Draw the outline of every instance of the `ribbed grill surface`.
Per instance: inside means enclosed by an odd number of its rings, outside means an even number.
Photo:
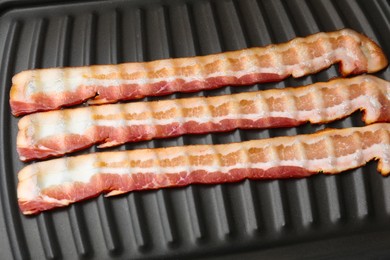
[[[63,209],[46,212],[34,217],[25,217],[19,212],[16,196],[17,172],[24,166],[18,159],[15,148],[18,119],[11,116],[8,101],[12,75],[24,69],[155,60],[163,58],[202,55],[286,41],[298,36],[348,27],[364,33],[379,43],[390,57],[390,4],[384,0],[369,1],[249,0],[160,1],[156,0],[135,1],[81,1],[77,3],[45,1],[24,1],[26,7],[9,0],[1,6],[0,27],[0,87],[0,250],[2,259],[16,259],[137,258],[144,259],[164,257],[214,256],[236,252],[246,252],[299,243],[379,231],[390,232],[390,178],[383,178],[376,172],[376,163],[369,163],[366,167],[335,176],[316,176],[300,180],[250,181],[219,185],[192,185],[187,187],[152,191],[133,192],[122,196],[107,199],[102,196]],[[360,112],[350,117],[328,125],[304,125],[296,128],[236,131],[225,133],[186,136],[125,145],[115,148],[120,150],[211,143],[217,144],[285,135],[311,133],[326,127],[346,127],[362,125]],[[317,81],[325,81],[338,75],[336,65],[323,72],[299,79],[288,79],[279,83],[237,87],[227,87],[216,90],[149,98],[144,100],[168,99],[192,96],[206,96],[310,84]],[[390,81],[390,70],[388,68],[377,75]],[[78,154],[99,151],[94,147]]]

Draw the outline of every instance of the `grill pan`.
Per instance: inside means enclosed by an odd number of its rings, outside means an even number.
[[[244,181],[236,183],[216,185],[191,185],[187,187],[135,192],[112,198],[102,196],[69,206],[30,217],[23,216],[18,209],[16,195],[17,173],[24,165],[18,158],[15,147],[18,119],[11,116],[8,100],[12,75],[25,69],[141,61],[208,54],[282,42],[321,31],[331,31],[347,27],[363,33],[378,43],[390,58],[390,2],[385,0],[364,1],[360,0],[317,1],[311,0],[204,0],[196,1],[174,0],[84,1],[2,0],[0,4],[0,208],[0,259],[123,259],[200,258],[221,259],[243,257],[248,259],[269,258],[287,259],[296,258],[390,258],[390,178],[384,178],[377,172],[375,163],[334,176],[319,175],[304,179],[259,181]],[[354,113],[351,117],[326,125],[305,125],[293,128],[265,130],[238,130],[227,133],[192,135],[123,145],[110,150],[121,150],[195,144],[226,143],[277,136],[310,133],[329,127],[339,128],[363,125],[360,113]],[[195,96],[208,96],[302,85],[323,81],[339,76],[336,65],[322,72],[298,79],[289,78],[281,82],[238,87],[226,87],[215,90],[148,98],[143,100],[168,99]],[[375,75],[390,81],[390,68]],[[76,154],[99,151],[96,146]]]

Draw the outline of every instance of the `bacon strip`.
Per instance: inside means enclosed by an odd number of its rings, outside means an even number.
[[[56,109],[81,103],[88,99],[90,104],[112,103],[120,100],[138,99],[147,96],[155,96],[164,95],[176,92],[192,92],[229,85],[241,85],[282,80],[288,76],[299,77],[317,72],[337,63],[341,63],[340,70],[342,75],[357,74],[365,72],[375,72],[387,66],[387,59],[378,45],[365,36],[349,29],[344,29],[339,31],[326,33],[319,33],[302,38],[296,38],[286,43],[222,53],[205,56],[160,60],[148,62],[128,63],[117,65],[101,65],[72,68],[56,68],[24,71],[14,76],[10,96],[10,103],[13,114],[17,116],[38,111],[44,111]]]
[[[326,123],[347,116],[360,109],[365,111],[363,118],[364,122],[368,124],[376,122],[390,122],[390,83],[381,79],[371,76],[360,76],[350,79],[338,79],[325,83],[318,83],[303,87],[271,90],[205,98],[203,97],[184,99],[99,106],[39,113],[26,116],[19,121],[19,131],[17,139],[17,149],[22,161],[53,156],[58,156],[88,147],[96,143],[100,143],[99,147],[108,147],[130,142],[177,136],[184,134],[194,134],[223,131],[228,131],[238,128],[244,129],[295,126],[309,121],[313,123]]]
[[[17,191],[20,209],[25,214],[33,214],[53,208],[60,207],[105,193],[109,196],[116,195],[136,190],[156,189],[167,187],[177,187],[197,183],[219,183],[239,181],[246,178],[253,179],[269,179],[306,177],[318,173],[336,174],[346,170],[358,167],[373,159],[379,159],[378,171],[387,176],[390,172],[390,124],[374,124],[369,126],[353,128],[325,130],[314,134],[275,138],[219,145],[200,145],[115,152],[98,153],[57,159],[31,164],[20,171],[18,175],[19,181]]]

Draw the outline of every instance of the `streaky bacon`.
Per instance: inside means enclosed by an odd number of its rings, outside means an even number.
[[[349,115],[359,109],[365,111],[363,119],[367,124],[378,122],[390,122],[390,83],[381,79],[369,75],[346,79],[338,79],[323,83],[319,83],[297,88],[278,89],[205,98],[205,97],[149,102],[107,105],[38,113],[26,116],[19,121],[19,132],[17,138],[17,149],[21,160],[41,159],[53,156],[58,156],[88,147],[99,142],[99,147],[108,147],[130,142],[177,136],[185,134],[194,134],[223,131],[228,131],[238,128],[244,129],[295,126],[306,122],[317,123],[326,123]]]
[[[299,77],[320,71],[337,63],[341,64],[340,69],[341,75],[357,74],[365,72],[375,72],[384,68],[388,62],[380,47],[366,36],[349,29],[345,29],[334,32],[318,33],[302,38],[296,38],[286,43],[246,49],[204,56],[160,60],[148,62],[137,62],[114,65],[102,65],[68,68],[57,68],[22,71],[13,77],[10,95],[10,103],[13,114],[17,116],[34,112],[52,110],[81,103],[87,100],[91,104],[113,103],[120,100],[138,99],[147,96],[155,96],[164,95],[176,92],[192,92],[229,85],[244,85],[264,82],[279,81],[290,76]]]
[[[211,184],[239,181],[246,178],[253,179],[270,179],[306,177],[317,173],[336,174],[346,170],[362,166],[372,159],[379,159],[378,170],[384,175],[388,175],[390,171],[390,124],[382,123],[362,127],[326,130],[313,134],[282,137],[219,145],[199,145],[176,147],[115,152],[97,153],[57,159],[35,163],[27,166],[20,171],[18,175],[19,181],[17,191],[18,201],[21,211],[25,214],[35,214],[45,210],[60,207],[105,193],[109,196],[121,194],[136,190],[158,189],[168,187],[177,187],[197,183]]]

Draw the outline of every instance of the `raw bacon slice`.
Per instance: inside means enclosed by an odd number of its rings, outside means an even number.
[[[193,134],[233,130],[237,128],[241,129],[295,126],[309,121],[313,123],[324,123],[347,116],[360,109],[365,111],[363,119],[367,124],[377,122],[390,122],[390,83],[381,79],[371,76],[360,76],[349,79],[338,79],[325,83],[318,83],[303,87],[271,90],[205,98],[206,97],[149,102],[96,106],[39,113],[26,116],[19,121],[19,131],[17,139],[17,149],[22,161],[53,156],[58,156],[88,147],[96,143],[100,143],[99,147],[108,147],[130,142],[177,136],[184,134]]]
[[[282,80],[288,76],[299,77],[320,71],[336,63],[341,63],[340,71],[342,75],[357,74],[365,72],[375,72],[387,66],[387,59],[378,45],[365,36],[349,29],[344,29],[339,31],[326,33],[319,33],[303,38],[296,38],[286,43],[222,53],[205,56],[160,60],[148,62],[128,63],[117,65],[99,65],[86,67],[45,69],[24,71],[14,76],[10,97],[10,104],[14,115],[21,115],[38,111],[50,110],[81,103],[88,99],[90,104],[112,103],[121,100],[138,99],[147,96],[157,96],[177,92],[192,92],[229,85],[241,85]]]
[[[283,137],[219,145],[204,145],[99,153],[57,159],[31,164],[20,171],[18,175],[19,181],[17,191],[18,200],[21,211],[25,214],[33,214],[53,208],[60,207],[105,193],[109,196],[116,195],[136,190],[156,189],[167,187],[177,187],[197,183],[219,183],[239,181],[246,178],[253,179],[270,179],[306,177],[317,173],[336,174],[346,170],[362,166],[367,162],[374,159],[379,159],[378,170],[384,175],[388,175],[390,171],[390,124],[374,124],[363,127],[326,130],[313,134]]]

